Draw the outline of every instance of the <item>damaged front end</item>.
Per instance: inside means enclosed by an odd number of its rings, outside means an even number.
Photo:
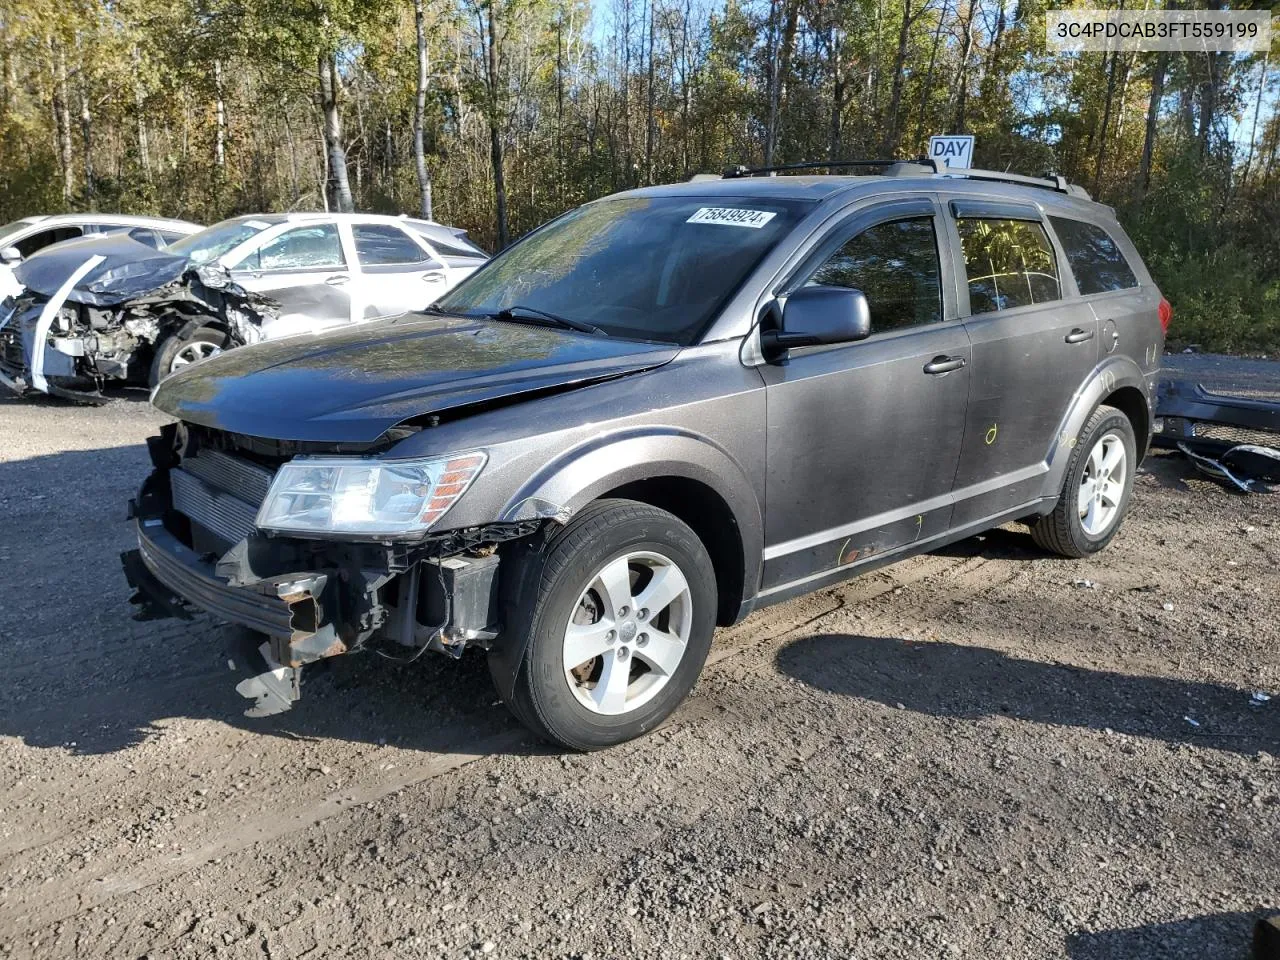
[[[203,327],[215,329],[229,347],[260,340],[262,323],[275,315],[273,302],[234,285],[224,272],[212,267],[192,268],[186,259],[165,254],[129,240],[112,237],[96,241],[72,244],[74,257],[55,249],[32,258],[19,267],[17,277],[25,291],[0,306],[0,383],[17,393],[39,392],[92,403],[103,402],[102,388],[108,381],[152,385],[154,356],[170,338],[184,339]]]
[[[148,442],[154,469],[129,511],[136,524],[138,548],[121,555],[141,619],[172,616],[189,618],[194,607],[262,635],[263,669],[236,688],[255,703],[245,713],[259,717],[288,709],[299,696],[303,667],[327,658],[373,648],[397,659],[414,659],[427,649],[458,657],[469,644],[486,647],[499,633],[499,562],[504,545],[537,534],[544,521],[509,522],[432,534],[411,543],[299,539],[261,534],[254,522],[277,469],[294,454],[325,452],[294,442],[268,442],[184,424],[171,424]]]

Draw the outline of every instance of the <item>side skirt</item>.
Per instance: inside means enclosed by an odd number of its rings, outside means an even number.
[[[945,532],[927,540],[913,543],[870,557],[863,561],[826,571],[798,580],[783,584],[760,593],[752,600],[743,604],[739,619],[756,610],[822,589],[884,567],[913,556],[930,552],[1009,522],[1051,510],[1058,498],[1047,497],[1031,501],[997,515],[985,518]]]

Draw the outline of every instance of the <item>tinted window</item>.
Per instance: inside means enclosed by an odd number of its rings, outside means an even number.
[[[438,302],[443,309],[474,315],[489,315],[516,304],[595,324],[611,335],[686,344],[694,341],[762,259],[810,208],[812,202],[761,198],[624,197],[596,202],[577,208],[501,253]]]
[[[292,270],[334,268],[345,265],[337,227],[333,224],[318,224],[289,229],[244,258],[239,267],[261,270]]]
[[[1043,227],[1033,221],[987,218],[959,218],[957,223],[962,243],[970,300],[970,312],[974,315],[1047,302],[1060,299],[1060,288],[1055,255]]]
[[[24,259],[52,244],[79,237],[83,234],[80,227],[61,227],[57,228],[41,231],[17,242],[16,245]]]
[[[422,235],[438,254],[446,256],[458,256],[472,258],[487,258],[488,254],[464,235],[453,234],[450,229],[437,224],[411,220],[404,221],[406,227]]]
[[[1103,229],[1092,224],[1066,218],[1050,217],[1051,223],[1061,242],[1080,291],[1084,295],[1136,287],[1139,283],[1115,242]]]
[[[353,232],[358,259],[365,266],[409,264],[421,263],[429,259],[429,255],[398,227],[382,224],[353,225]]]
[[[149,228],[135,228],[129,231],[129,236],[136,241],[154,248],[159,248],[161,242],[156,232]]]
[[[867,298],[874,332],[936,322],[941,319],[941,292],[935,228],[931,216],[882,223],[869,228],[844,244],[809,277],[806,285],[840,286],[861,290]]]
[[[464,257],[472,259],[487,258],[488,255],[478,248],[471,245],[465,240],[458,239],[447,241],[432,237],[427,237],[428,241],[439,254],[446,256]]]

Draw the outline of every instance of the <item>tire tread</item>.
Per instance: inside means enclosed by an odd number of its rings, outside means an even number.
[[[1078,559],[1089,555],[1094,551],[1083,550],[1077,545],[1072,534],[1072,523],[1077,522],[1070,512],[1076,509],[1067,487],[1081,458],[1085,456],[1099,424],[1104,420],[1115,415],[1124,416],[1123,412],[1114,407],[1100,404],[1079,434],[1081,441],[1074,448],[1065,473],[1064,486],[1057,503],[1051,513],[1041,517],[1030,526],[1030,533],[1034,542],[1043,549],[1067,558]],[[1123,517],[1116,520],[1116,530]]]
[[[531,637],[537,634],[546,598],[574,556],[587,544],[607,536],[612,528],[628,522],[648,520],[678,527],[694,542],[700,542],[694,532],[674,515],[645,503],[620,499],[603,499],[588,505],[567,525],[553,533],[544,547],[543,560],[536,572],[538,581],[534,589],[527,591],[525,600],[516,614],[528,624],[527,631]],[[578,740],[560,729],[538,700],[534,685],[518,680],[509,705],[518,720],[540,737],[580,750],[596,749],[599,745]],[[531,639],[526,647],[519,669],[522,678],[532,669],[533,643]]]

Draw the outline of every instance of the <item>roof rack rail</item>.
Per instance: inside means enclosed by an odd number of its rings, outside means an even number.
[[[850,169],[884,167],[883,176],[907,176],[938,175],[987,181],[1008,183],[1047,189],[1088,200],[1090,196],[1083,187],[1069,183],[1062,175],[1051,174],[1046,177],[1034,177],[976,168],[950,169],[929,156],[910,159],[881,159],[808,161],[754,168],[739,165],[728,168],[722,174],[722,179],[733,179],[775,175],[782,172],[829,169]],[[694,175],[698,179],[714,178],[714,175]]]
[[[1034,177],[975,168],[966,168],[955,170],[941,170],[944,175],[987,181],[1009,183],[1047,189],[1088,200],[1092,199],[1083,187],[1068,182],[1065,177],[1057,174],[1049,174],[1044,177]]]
[[[891,159],[841,160],[808,161],[753,168],[739,165],[725,169],[722,175],[723,179],[732,179],[770,175],[782,172],[821,169],[846,169],[872,167],[885,167],[890,168],[896,165],[913,165],[924,168],[910,171],[915,174],[943,172],[943,168],[934,159],[921,157],[913,160]]]

